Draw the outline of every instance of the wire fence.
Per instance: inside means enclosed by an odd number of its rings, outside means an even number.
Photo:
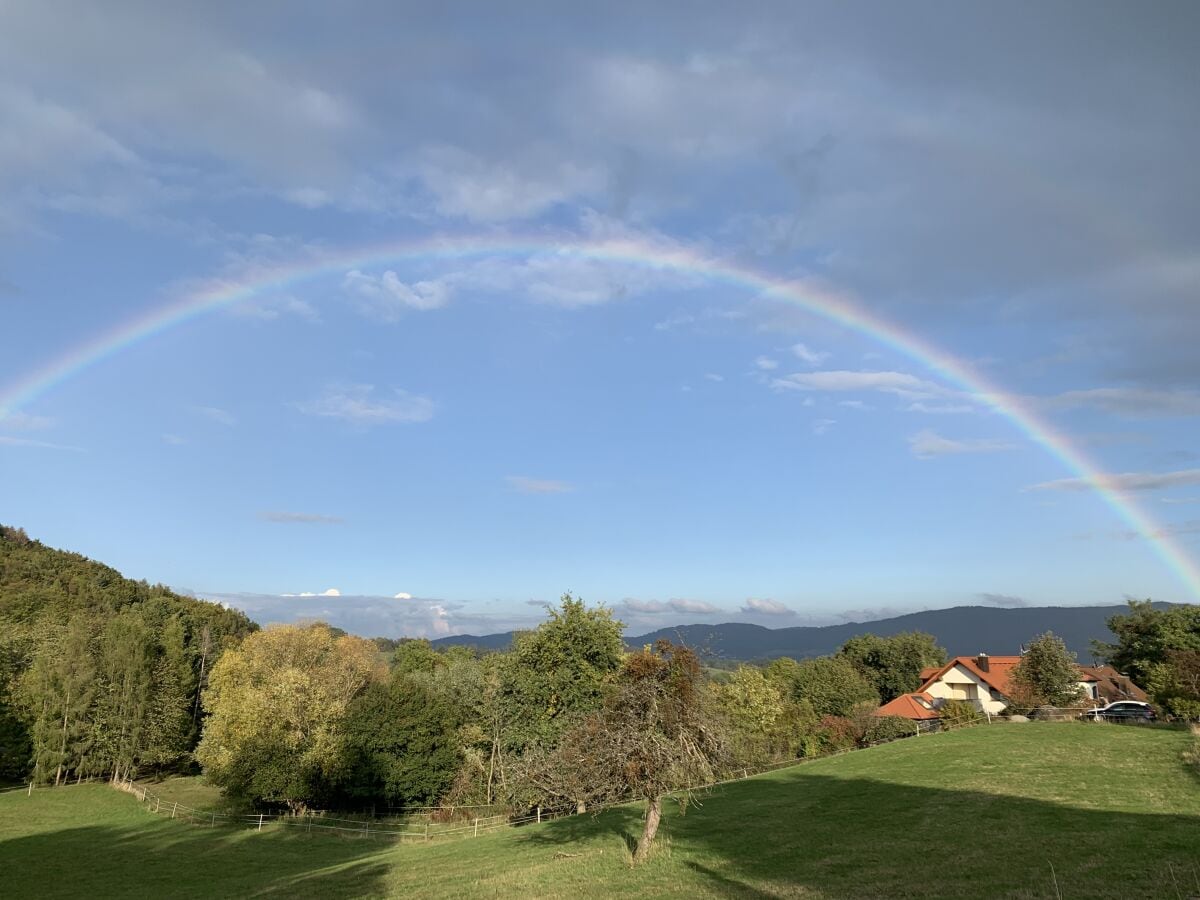
[[[518,812],[460,818],[458,822],[438,823],[431,820],[438,813],[460,814],[464,810],[495,808],[482,806],[426,807],[409,808],[427,816],[422,823],[386,823],[379,820],[341,818],[322,811],[297,813],[273,812],[235,814],[196,809],[164,798],[154,792],[150,786],[132,780],[118,783],[116,787],[134,796],[149,812],[192,824],[214,828],[218,826],[244,828],[260,831],[267,825],[281,826],[311,834],[335,834],[355,838],[387,838],[402,842],[426,843],[441,839],[477,837],[501,829],[539,823],[572,816],[593,814],[628,801],[593,807],[582,814],[575,808],[535,808]],[[906,735],[804,757],[783,760],[762,766],[725,770],[716,780],[671,791],[672,796],[702,791],[821,759],[867,749],[911,737]],[[944,727],[962,727],[986,723],[987,719],[981,716],[950,720]],[[915,723],[914,736],[932,731],[928,723]]]

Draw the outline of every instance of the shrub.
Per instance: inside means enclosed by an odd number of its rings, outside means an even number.
[[[960,700],[946,700],[938,710],[942,728],[951,728],[974,723],[984,716],[972,702]]]
[[[917,725],[911,720],[897,716],[876,717],[874,722],[867,728],[862,737],[861,742],[864,746],[875,743],[913,736],[917,730]]]
[[[840,716],[827,715],[820,719],[814,733],[819,751],[817,755],[851,749],[857,745],[855,725],[851,720]]]

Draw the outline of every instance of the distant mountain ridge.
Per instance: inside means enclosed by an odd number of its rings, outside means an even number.
[[[787,656],[797,659],[834,653],[849,638],[866,633],[887,636],[908,631],[920,631],[932,634],[951,656],[985,652],[995,655],[1015,654],[1030,639],[1051,630],[1085,661],[1092,660],[1091,640],[1108,642],[1114,639],[1106,624],[1108,618],[1128,611],[1125,605],[1108,606],[1003,608],[970,606],[924,611],[873,621],[822,626],[797,626],[772,629],[750,623],[697,624],[676,626],[626,638],[627,646],[638,647],[664,638],[702,650],[706,655],[720,659],[751,661]],[[516,631],[482,636],[465,635],[434,639],[434,646],[472,646],[482,650],[502,650],[508,648]],[[1172,604],[1155,602],[1155,608],[1166,608]]]

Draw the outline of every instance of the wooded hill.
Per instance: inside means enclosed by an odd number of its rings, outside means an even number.
[[[762,661],[784,657],[800,659],[832,654],[849,639],[866,633],[884,637],[915,631],[930,634],[953,656],[979,653],[1014,654],[1034,635],[1051,631],[1084,661],[1092,659],[1092,641],[1110,643],[1115,639],[1106,622],[1110,617],[1128,612],[1127,605],[1109,606],[996,608],[971,606],[919,612],[880,620],[824,626],[800,626],[772,629],[749,623],[698,624],[674,626],[626,638],[627,647],[638,648],[664,638],[697,649],[707,660]],[[514,631],[484,636],[465,635],[442,638],[432,642],[434,646],[469,646],[484,650],[506,649],[511,645]],[[1172,604],[1154,603],[1154,609],[1168,609]]]
[[[26,777],[31,757],[39,779],[60,780],[74,776],[117,775],[141,763],[162,766],[187,758],[198,740],[201,721],[200,694],[215,658],[259,627],[238,611],[175,594],[166,587],[123,578],[116,570],[75,553],[50,548],[28,537],[22,529],[0,525],[0,778]]]

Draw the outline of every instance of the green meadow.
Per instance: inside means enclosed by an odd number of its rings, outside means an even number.
[[[685,811],[670,807],[653,857],[643,867],[630,867],[628,845],[639,826],[640,807],[631,806],[463,839],[398,846],[389,841],[300,832],[273,825],[258,831],[193,826],[150,813],[130,795],[96,784],[0,794],[0,892],[6,897],[490,897],[913,897],[1111,898],[1200,896],[1200,780],[1181,758],[1191,735],[1165,728],[1035,723],[976,728],[912,739],[809,763],[714,789]],[[200,782],[179,779],[154,789],[189,805],[213,803],[214,793]]]

